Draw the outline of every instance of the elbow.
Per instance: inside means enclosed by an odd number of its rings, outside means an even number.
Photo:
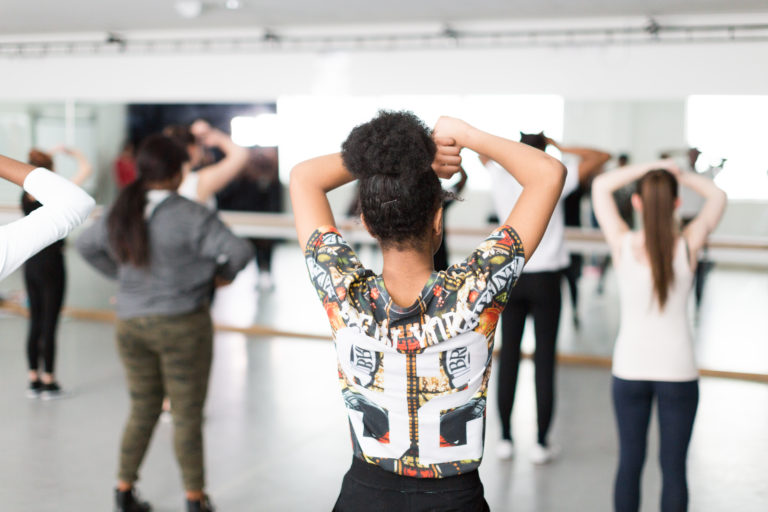
[[[289,177],[289,192],[291,197],[293,197],[301,181],[302,167],[304,163],[299,163],[292,168]]]
[[[248,149],[244,147],[237,145],[236,157],[241,166],[245,166],[249,159],[250,153]]]
[[[591,185],[591,190],[593,195],[603,193],[607,186],[606,181],[609,177],[607,174],[603,173],[595,177]]]
[[[306,160],[295,165],[290,172],[289,181],[289,190],[291,197],[307,182],[307,178],[309,177],[310,167]]]
[[[567,172],[566,167],[558,160],[553,158],[550,162],[550,172],[547,173],[551,178],[553,185],[557,187],[559,191],[562,191],[565,183]]]
[[[79,212],[83,223],[94,209],[96,205],[94,198],[86,194],[87,200],[84,200]]]

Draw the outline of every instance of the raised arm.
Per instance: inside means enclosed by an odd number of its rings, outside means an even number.
[[[35,168],[34,166],[0,155],[0,178],[1,178],[23,187],[26,178]]]
[[[218,148],[226,155],[221,161],[198,170],[198,186],[197,195],[200,202],[206,202],[235,178],[246,164],[248,157],[248,150],[234,143],[228,135],[221,131],[211,127],[206,121],[195,121],[190,130],[205,146]]]
[[[44,169],[35,169],[33,166],[0,156],[0,177],[22,186],[24,190],[41,202],[44,206],[34,211],[29,215],[8,225],[0,226],[0,280],[8,275],[30,257],[55,241],[64,237],[85,220],[96,203],[90,196],[67,180]]]
[[[289,188],[298,239],[301,248],[304,248],[314,230],[321,226],[330,225],[335,227],[335,220],[326,194],[330,191],[354,180],[354,176],[344,167],[340,152],[314,158],[297,164],[291,171]]]
[[[626,166],[615,171],[598,176],[592,184],[592,200],[594,212],[602,231],[613,254],[617,257],[623,235],[629,231],[629,227],[619,213],[613,194],[617,190],[641,178],[644,174],[653,169],[666,169],[677,172],[674,162],[670,159],[653,162]]]
[[[579,182],[583,185],[589,182],[595,175],[599,173],[603,165],[611,159],[611,154],[597,149],[577,146],[564,146],[552,139],[547,138],[548,143],[553,145],[563,153],[573,154],[581,158],[578,167]]]
[[[466,147],[498,163],[514,177],[524,189],[504,223],[513,227],[521,238],[527,260],[531,257],[542,238],[561,193],[563,187],[566,170],[560,162],[541,151],[526,145],[486,133],[460,120],[441,116],[435,127],[435,136],[453,138],[459,148]]]
[[[77,149],[67,147],[62,145],[56,147],[51,150],[51,153],[64,153],[74,158],[78,164],[78,169],[75,175],[69,179],[71,182],[78,186],[82,186],[82,185],[92,173],[93,167],[83,153]]]
[[[694,172],[681,172],[677,176],[680,185],[686,186],[703,197],[705,201],[703,206],[697,216],[682,230],[689,249],[691,267],[695,268],[697,261],[697,253],[705,244],[710,233],[715,229],[723,215],[727,202],[726,193],[716,185],[712,179]]]

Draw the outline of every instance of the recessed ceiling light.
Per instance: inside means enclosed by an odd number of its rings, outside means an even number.
[[[227,9],[234,10],[240,9],[242,6],[242,2],[239,0],[226,0],[225,6]]]

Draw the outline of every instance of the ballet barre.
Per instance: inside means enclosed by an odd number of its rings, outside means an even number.
[[[715,234],[710,237],[706,257],[712,262],[747,266],[763,269],[768,268],[768,236],[761,237]],[[293,217],[290,213],[259,213],[251,212],[219,211],[220,218],[239,236],[250,238],[296,241]],[[600,230],[589,228],[565,228],[566,247],[571,252],[580,252],[592,254],[608,254],[609,249]],[[479,226],[449,226],[446,232],[447,242],[452,250],[469,250],[478,245],[497,225],[486,224]],[[358,219],[345,217],[338,220],[338,228],[349,242],[364,245],[375,245],[375,241],[367,232]],[[22,214],[18,206],[0,206],[0,225],[19,218]],[[102,209],[97,208],[91,218],[99,217]]]

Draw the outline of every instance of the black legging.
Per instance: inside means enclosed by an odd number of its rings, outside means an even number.
[[[29,370],[38,370],[41,354],[45,373],[54,373],[56,330],[64,296],[66,276],[61,244],[57,243],[45,249],[26,262],[24,269],[24,277],[28,295],[30,316],[27,343],[27,351]]]
[[[534,356],[538,430],[538,442],[546,447],[548,433],[552,420],[554,403],[555,363],[556,342],[561,309],[561,272],[539,272],[537,273],[523,273],[512,291],[507,305],[502,314],[502,344],[498,375],[498,404],[502,427],[502,438],[511,440],[511,414],[514,402],[518,370],[521,354],[521,344],[525,320],[528,314],[533,315],[536,343]]]
[[[574,313],[574,315],[577,319],[578,311],[578,281],[581,276],[583,264],[583,255],[579,253],[570,253],[570,263],[563,273],[569,288],[572,306]]]
[[[271,268],[273,249],[276,242],[275,240],[248,238],[249,241],[254,249],[257,264],[259,272],[271,272]]]

